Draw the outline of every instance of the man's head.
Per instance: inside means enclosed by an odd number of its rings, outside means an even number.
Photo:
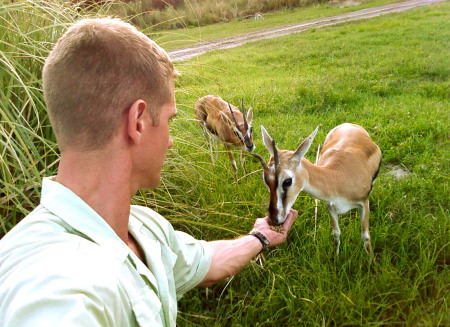
[[[173,91],[170,87],[174,78],[178,75],[165,51],[133,26],[118,19],[104,18],[82,20],[70,27],[57,42],[46,60],[43,71],[43,81],[44,95],[52,125],[61,151],[69,147],[78,150],[92,150],[100,148],[109,142],[118,129],[123,117],[137,99],[143,99],[147,104],[148,110],[154,124],[158,124],[161,105],[173,100]]]

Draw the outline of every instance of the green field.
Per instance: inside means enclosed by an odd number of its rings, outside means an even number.
[[[196,28],[192,27],[167,31],[153,31],[152,27],[147,25],[136,17],[136,21],[149,35],[152,38],[164,47],[167,51],[190,46],[197,43],[210,41],[220,38],[225,38],[266,29],[278,27],[303,22],[310,20],[333,16],[372,7],[380,6],[400,1],[392,0],[363,0],[359,6],[331,6],[327,4],[320,4],[313,6],[291,10],[287,10],[264,13],[265,20],[244,19],[237,18],[225,23],[221,23],[213,24]]]
[[[371,195],[371,228],[372,244],[379,266],[373,266],[361,243],[359,219],[355,211],[341,216],[341,252],[338,258],[334,256],[330,222],[325,207],[319,205],[316,225],[313,198],[303,193],[293,207],[300,212],[286,244],[265,252],[261,259],[251,263],[240,274],[209,289],[192,290],[179,303],[178,326],[450,326],[449,296],[450,286],[449,151],[450,103],[450,3],[446,2],[367,20],[348,23],[250,44],[229,50],[209,53],[175,65],[183,74],[177,81],[178,114],[171,128],[175,144],[169,152],[161,186],[152,191],[141,191],[133,201],[154,208],[171,220],[174,226],[205,240],[236,237],[249,231],[255,219],[266,214],[269,193],[262,180],[260,162],[247,155],[248,176],[239,171],[239,181],[235,182],[228,158],[222,146],[208,143],[194,118],[193,103],[205,94],[217,94],[236,105],[242,98],[246,106],[253,106],[256,151],[268,159],[268,154],[262,143],[259,129],[262,124],[276,140],[280,149],[294,149],[319,124],[320,128],[307,158],[315,161],[315,148],[323,142],[327,132],[339,123],[350,122],[364,126],[383,152],[383,164]],[[39,202],[40,176],[56,173],[58,155],[42,100],[40,78],[43,59],[66,26],[80,15],[67,7],[45,4],[3,3],[0,7],[0,101],[0,220],[0,236],[11,228]],[[409,174],[398,179],[390,173],[394,168],[400,168]],[[324,6],[317,6],[317,17],[323,14]],[[306,9],[312,19],[314,7]]]

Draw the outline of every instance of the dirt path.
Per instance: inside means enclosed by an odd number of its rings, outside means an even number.
[[[340,15],[318,19],[291,25],[249,33],[234,37],[227,38],[209,42],[201,43],[191,47],[169,51],[169,55],[172,60],[177,61],[185,60],[213,50],[217,50],[237,47],[243,44],[264,39],[268,39],[304,31],[311,28],[317,28],[355,20],[371,18],[385,14],[405,11],[409,9],[430,4],[447,1],[448,0],[408,0],[403,2],[390,4],[378,7],[364,9]]]

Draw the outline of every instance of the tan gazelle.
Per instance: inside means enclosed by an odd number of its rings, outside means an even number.
[[[252,139],[252,120],[253,116],[251,107],[246,114],[242,104],[242,112],[237,108],[216,95],[206,95],[195,102],[195,114],[200,124],[216,139],[223,143],[226,149],[234,171],[235,178],[237,181],[237,165],[232,153],[233,149],[241,150],[240,162],[246,174],[244,151],[250,152],[254,150],[255,146]]]
[[[269,218],[273,225],[278,225],[284,222],[289,211],[301,191],[305,192],[325,203],[330,216],[334,239],[336,246],[336,254],[339,254],[340,238],[341,233],[338,222],[338,215],[345,213],[352,209],[358,208],[361,221],[362,238],[367,251],[374,260],[369,231],[369,202],[368,198],[381,163],[381,152],[378,146],[373,142],[365,129],[355,124],[344,123],[331,130],[326,138],[316,166],[304,158],[318,130],[318,126],[313,133],[303,141],[295,151],[283,150],[278,150],[273,140],[262,125],[261,126],[263,141],[271,156],[268,165],[259,154],[251,154],[259,159],[263,167],[263,178],[270,191]]]

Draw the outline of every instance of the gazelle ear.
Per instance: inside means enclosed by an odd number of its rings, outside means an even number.
[[[273,148],[273,141],[269,134],[267,132],[263,125],[261,125],[261,130],[262,134],[263,142],[271,157],[272,156],[274,155]]]
[[[252,107],[250,107],[247,113],[247,117],[246,119],[249,125],[251,125],[252,120],[253,116],[253,114]]]
[[[313,133],[308,136],[299,146],[296,150],[292,158],[295,160],[297,160],[300,162],[309,149],[318,131],[319,126],[317,126]]]

